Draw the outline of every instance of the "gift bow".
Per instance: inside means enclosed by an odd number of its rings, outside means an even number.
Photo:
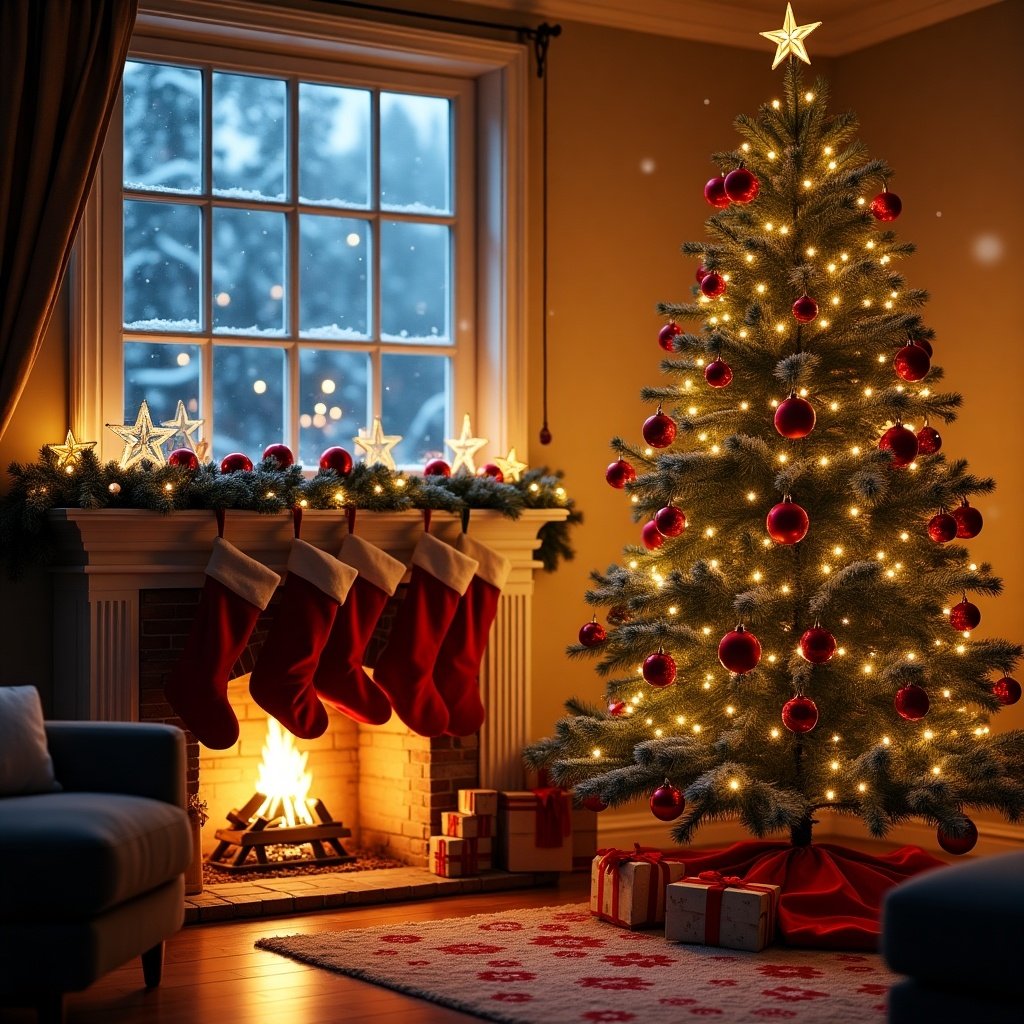
[[[632,851],[613,848],[599,849],[596,854],[602,858],[598,866],[598,918],[617,924],[623,924],[619,914],[619,884],[618,873],[621,866],[627,863],[646,863],[652,865],[652,875],[657,876],[657,882],[652,878],[648,891],[648,901],[646,923],[656,923],[658,898],[670,881],[670,863],[681,863],[680,858],[669,856],[656,848],[642,846],[636,842]],[[609,873],[613,875],[610,913],[604,913],[605,880]]]
[[[684,877],[681,882],[704,885],[708,888],[707,899],[705,907],[705,945],[719,946],[722,904],[724,891],[729,888],[745,889],[768,894],[767,927],[768,942],[773,938],[775,927],[775,911],[776,893],[772,886],[743,881],[739,876],[726,876],[717,871],[710,870],[701,872],[696,876]]]
[[[729,887],[743,887],[743,880],[738,876],[723,876],[719,871],[707,870],[699,873],[697,877],[699,881],[707,883],[723,890]]]

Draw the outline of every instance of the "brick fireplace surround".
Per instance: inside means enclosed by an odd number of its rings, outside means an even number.
[[[528,736],[530,681],[530,612],[537,534],[544,523],[565,517],[564,510],[531,510],[514,522],[492,512],[474,512],[469,527],[474,538],[500,551],[513,562],[512,575],[503,593],[480,678],[488,719],[478,737],[426,739],[413,734],[394,718],[384,727],[362,726],[332,710],[328,732],[316,741],[295,741],[308,755],[314,795],[353,830],[352,844],[379,851],[411,865],[426,865],[428,835],[438,831],[440,812],[455,807],[457,789],[466,787],[519,788],[524,784],[520,752]],[[212,512],[177,512],[167,516],[136,510],[55,510],[51,515],[61,553],[54,571],[55,715],[60,718],[180,722],[164,699],[163,685],[190,628],[216,528]],[[251,797],[267,728],[265,715],[248,697],[246,681],[274,615],[272,602],[236,665],[228,693],[240,722],[240,741],[228,751],[204,751],[189,733],[189,791],[206,802],[211,819],[203,833],[203,852],[209,852],[225,814]],[[225,538],[283,575],[292,531],[291,516],[228,512]],[[360,513],[356,533],[407,563],[423,527],[422,515],[411,513]],[[308,511],[303,518],[303,539],[327,551],[337,551],[346,530],[344,515]],[[460,526],[453,516],[434,513],[432,534],[453,542]],[[395,608],[387,609],[368,652],[371,664]]]

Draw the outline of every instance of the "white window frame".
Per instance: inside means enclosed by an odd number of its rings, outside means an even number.
[[[129,51],[130,59],[203,61],[231,70],[258,55],[275,63],[264,72],[303,75],[318,64],[324,73],[343,64],[347,79],[360,69],[367,85],[400,89],[408,72],[426,72],[471,86],[475,142],[456,174],[475,173],[476,197],[470,245],[456,245],[456,258],[475,258],[475,295],[461,297],[452,312],[453,340],[472,347],[473,359],[461,359],[451,402],[455,427],[468,411],[476,434],[490,439],[487,455],[503,454],[510,446],[526,447],[526,259],[525,234],[527,53],[523,46],[302,10],[285,10],[248,0],[143,0]],[[79,235],[71,273],[70,422],[78,435],[100,439],[100,458],[118,458],[121,443],[103,424],[123,422],[122,314],[122,134],[118,102]],[[204,397],[209,395],[208,375],[203,379]],[[420,345],[409,345],[410,353],[424,351]],[[317,339],[303,339],[303,344],[317,346]]]

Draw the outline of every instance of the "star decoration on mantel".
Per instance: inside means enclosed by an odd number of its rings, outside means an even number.
[[[493,460],[502,473],[504,482],[509,483],[519,482],[521,480],[522,472],[527,468],[527,464],[518,460],[515,446],[509,449],[505,458],[497,457]]]
[[[365,452],[365,461],[367,465],[381,464],[393,472],[397,469],[391,450],[403,440],[402,435],[384,435],[380,416],[374,416],[372,429],[368,437],[361,435],[353,438],[354,444]]]
[[[175,428],[157,427],[153,423],[147,401],[144,399],[141,404],[135,424],[105,424],[123,440],[124,446],[119,463],[121,469],[129,469],[145,460],[150,461],[159,466],[167,463],[163,450],[164,443],[176,433]]]
[[[811,63],[804,44],[804,39],[823,23],[818,22],[797,26],[791,4],[788,2],[783,27],[779,30],[761,32],[758,34],[777,44],[777,49],[772,67],[773,71],[788,56],[796,56],[807,64]]]
[[[57,458],[57,468],[66,470],[75,468],[80,461],[82,453],[96,447],[97,441],[85,442],[79,442],[75,437],[72,430],[68,429],[65,444],[47,444],[46,446]]]
[[[170,447],[175,448],[186,448],[198,453],[198,445],[204,443],[195,440],[192,435],[196,433],[204,424],[204,419],[189,419],[183,400],[178,400],[175,416],[171,420],[161,422],[161,426],[173,428],[172,437],[174,441]],[[181,443],[177,443],[179,434],[181,438]]]
[[[454,476],[462,468],[470,475],[476,475],[474,455],[488,443],[487,439],[474,437],[470,422],[470,417],[467,412],[464,416],[460,437],[446,439],[445,443],[455,454],[451,469]]]

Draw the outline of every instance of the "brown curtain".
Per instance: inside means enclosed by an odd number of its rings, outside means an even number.
[[[35,361],[69,262],[72,246],[95,173],[117,93],[139,0],[1,0],[0,5],[0,41],[5,69],[0,75],[0,439],[6,430]]]

